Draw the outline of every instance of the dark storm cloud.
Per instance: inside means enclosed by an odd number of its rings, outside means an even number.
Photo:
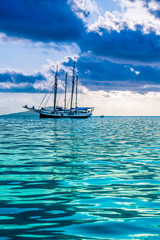
[[[46,80],[45,76],[40,73],[38,73],[34,75],[24,75],[23,73],[11,72],[7,72],[7,71],[3,73],[0,73],[0,92],[38,92],[42,91],[39,89],[35,89],[33,85],[37,82],[41,82],[42,80],[46,81]]]
[[[158,36],[154,33],[146,34],[142,32],[141,26],[137,26],[137,30],[133,31],[128,29],[121,30],[120,32],[112,31],[107,31],[107,29],[100,29],[102,36],[95,32],[86,32],[83,22],[79,19],[76,16],[69,5],[66,0],[16,0],[12,1],[8,0],[0,0],[0,31],[5,33],[10,36],[19,37],[24,37],[33,40],[41,41],[45,42],[49,41],[54,42],[69,42],[73,41],[77,43],[82,51],[82,52],[86,52],[90,50],[96,55],[110,59],[120,60],[124,62],[153,63],[159,62],[160,56],[160,36]],[[148,1],[144,0],[147,4]]]
[[[137,26],[135,32],[127,28],[119,32],[113,31],[107,31],[107,29],[100,29],[101,35],[95,32],[86,32],[82,21],[78,19],[65,0],[16,0],[12,1],[8,0],[0,0],[0,31],[6,33],[7,35],[22,38],[26,38],[37,41],[50,42],[76,42],[79,46],[82,52],[77,64],[80,80],[82,84],[92,90],[122,90],[147,91],[152,90],[156,91],[156,85],[160,85],[160,70],[156,67],[149,67],[150,64],[157,66],[160,62],[160,37],[152,32],[144,34],[141,26]],[[7,72],[0,75],[0,82],[1,86],[0,91],[11,91],[32,92],[41,91],[34,89],[33,84],[37,81],[42,81],[47,79],[41,74],[27,76],[23,74],[13,72],[11,73]],[[61,68],[59,71],[59,78],[64,79],[64,72]],[[74,62],[70,59],[69,63],[64,63],[64,65],[72,66]],[[3,86],[5,82],[13,85],[9,88]],[[144,1],[147,7],[149,1]],[[87,55],[86,52],[91,52],[91,55]],[[151,86],[145,88],[145,84]]]
[[[84,56],[77,60],[76,66],[78,70],[79,80],[83,86],[85,86],[91,90],[103,90],[107,91],[112,90],[128,90],[140,92],[146,92],[151,90],[154,91],[159,91],[158,85],[160,85],[160,68],[154,68],[147,66],[135,66],[128,64],[119,64],[115,63],[105,60],[101,60],[93,56]],[[74,60],[70,59],[67,63],[62,63],[66,66],[72,66]]]
[[[80,19],[78,19],[71,9],[66,0],[12,0],[0,0],[0,31],[7,34],[9,36],[18,37],[47,42],[48,41],[73,41],[77,39],[80,35],[83,30],[83,25]]]
[[[115,90],[127,90],[134,91],[142,93],[150,91],[159,91],[160,81],[160,69],[147,66],[134,66],[130,64],[119,64],[104,60],[93,55],[85,55],[87,56],[82,56],[77,60],[76,65],[77,73],[76,73],[79,77],[79,83],[91,90],[102,90],[106,91]],[[0,92],[32,92],[34,93],[43,91],[39,88],[35,88],[34,83],[41,83],[41,81],[47,81],[45,77],[39,73],[35,75],[31,75],[29,76],[22,73],[10,72],[0,73]],[[58,74],[58,79],[64,81],[65,77],[65,73],[63,69],[63,65],[66,67],[73,67],[73,61],[70,57],[67,62],[62,62],[62,68],[59,69]],[[68,75],[68,84],[70,89],[72,77]],[[55,72],[50,70],[51,75],[54,76]]]
[[[44,76],[43,75],[39,73],[35,75],[29,75],[31,76],[25,75],[21,74],[23,73],[10,72],[6,72],[4,73],[0,73],[0,82],[4,82],[7,81],[13,83],[23,83],[21,82],[25,83],[26,82],[31,83],[35,83],[36,80],[42,81],[40,80],[46,80]]]
[[[12,86],[13,87],[9,88],[4,89],[6,88],[1,88],[1,87],[0,85],[0,90],[1,94],[2,92],[17,93],[38,93],[43,92],[39,90],[34,88],[32,85],[27,85],[29,86],[20,87],[16,87]]]
[[[103,35],[99,35],[98,33],[92,32],[89,33],[84,36],[79,43],[81,47],[82,51],[91,50],[94,54],[98,56],[121,60],[124,62],[130,62],[135,63],[133,62],[144,63],[152,63],[160,61],[160,36],[157,36],[153,33],[147,34],[143,34],[140,30],[132,31],[127,29],[123,30],[119,33],[115,31],[109,32],[102,28]]]

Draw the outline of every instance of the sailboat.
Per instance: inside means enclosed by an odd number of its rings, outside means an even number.
[[[57,106],[57,98],[58,78],[58,66],[55,74],[54,89],[54,100],[53,107],[50,111],[48,108],[40,108],[36,109],[33,105],[33,107],[29,107],[26,105],[22,107],[28,110],[35,112],[39,114],[40,118],[88,118],[92,116],[92,113],[94,109],[94,107],[78,107],[78,75],[75,80],[75,63],[74,61],[73,67],[72,84],[71,95],[70,104],[70,108],[67,108],[66,102],[67,90],[67,74],[66,72],[65,83],[65,91],[64,102],[64,106],[62,107]],[[75,107],[73,107],[73,100],[75,87],[75,83],[76,83],[75,102]]]

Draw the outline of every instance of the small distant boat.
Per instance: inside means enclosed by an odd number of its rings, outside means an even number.
[[[100,118],[104,118],[104,115],[100,115]]]
[[[57,68],[55,76],[54,89],[54,100],[53,109],[49,110],[48,108],[43,108],[37,109],[33,106],[34,107],[28,107],[27,105],[23,106],[27,110],[39,113],[41,119],[42,118],[88,118],[92,116],[92,113],[94,109],[94,107],[78,107],[78,101],[77,103],[78,97],[77,99],[78,93],[78,75],[75,82],[75,63],[74,61],[73,67],[72,84],[71,97],[70,104],[70,108],[67,108],[66,104],[67,86],[67,74],[66,72],[65,83],[65,91],[64,102],[64,106],[62,107],[57,106],[57,97],[58,73],[58,66]],[[76,90],[75,107],[73,107],[73,99],[75,83],[76,83]],[[44,100],[43,98],[42,102]]]

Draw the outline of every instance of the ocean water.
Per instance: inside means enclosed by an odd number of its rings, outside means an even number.
[[[0,240],[39,239],[77,240],[116,239],[149,240],[160,239],[160,118],[130,117],[106,117],[102,119],[95,117],[88,119],[51,119],[4,117],[0,119]]]

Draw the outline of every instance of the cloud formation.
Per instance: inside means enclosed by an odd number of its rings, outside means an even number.
[[[116,90],[131,91],[135,91],[141,93],[152,91],[160,91],[160,69],[155,67],[147,66],[134,66],[130,64],[120,64],[116,63],[106,60],[98,58],[96,56],[88,54],[78,58],[76,64],[80,83],[84,86],[93,91],[102,90],[109,91]],[[63,69],[71,68],[73,63],[73,58],[68,58],[65,62],[61,63],[62,68],[61,69],[61,76],[64,75]]]
[[[34,75],[29,75],[22,73],[24,72],[18,72],[13,70],[7,69],[9,70],[5,70],[1,71],[0,76],[0,92],[35,92],[42,91],[43,89],[41,85],[42,85],[42,83],[47,81],[46,77],[40,73],[38,73]]]
[[[75,42],[80,48],[82,52],[92,51],[97,56],[112,60],[135,64],[159,64],[160,54],[160,19],[156,18],[150,11],[158,11],[158,1],[138,0],[117,0],[121,7],[122,12],[106,12],[103,18],[101,15],[98,20],[93,23],[87,30],[84,23],[80,18],[82,12],[84,16],[96,11],[98,12],[98,8],[94,0],[71,0],[67,1],[61,0],[54,1],[50,0],[31,0],[27,1],[23,0],[7,1],[0,0],[0,31],[4,33],[8,36],[13,36],[19,38],[26,38],[37,41],[50,42],[54,42],[58,43],[63,42],[68,43]]]
[[[81,50],[77,62],[77,66],[79,70],[79,76],[82,84],[92,90],[130,90],[140,92],[155,91],[159,91],[160,77],[160,22],[159,13],[160,9],[158,0],[116,0],[119,4],[121,8],[121,12],[106,12],[104,16],[99,16],[98,20],[90,26],[86,24],[86,20],[90,13],[94,12],[98,12],[98,8],[94,0],[55,0],[16,0],[12,1],[8,0],[0,0],[0,32],[2,32],[2,38],[6,38],[9,36],[19,39],[24,38],[39,42],[54,44],[58,43],[60,49],[65,46],[63,42],[78,46]],[[10,71],[0,73],[0,91],[10,91],[33,92],[41,91],[47,88],[46,84],[50,76],[39,73],[34,75],[27,75],[22,72]],[[68,57],[66,61],[61,61],[59,76],[63,78],[66,70],[70,69],[73,63],[73,59]],[[53,68],[50,64],[49,69]]]
[[[51,41],[74,41],[79,38],[84,27],[82,22],[75,14],[71,9],[70,5],[64,0],[55,0],[57,1],[49,0],[16,0],[12,1],[8,0],[0,0],[0,31],[10,36],[23,38],[27,38],[33,40],[48,42]]]
[[[152,63],[159,64],[160,60],[160,36],[157,36],[153,33],[148,34],[144,34],[139,30],[133,31],[126,29],[122,30],[119,34],[117,31],[112,31],[110,32],[105,29],[101,29],[102,34],[101,35],[95,32],[91,32],[85,35],[85,36],[80,42],[81,49],[86,53],[89,48],[95,55],[116,61],[120,61],[124,63],[145,64],[150,64]]]
[[[151,64],[160,65],[160,18],[155,18],[155,12],[159,11],[160,8],[158,2],[154,0],[150,1],[146,0],[117,0],[121,8],[121,12],[115,11],[111,13],[107,11],[104,16],[100,16],[88,29],[88,33],[84,34],[82,39],[78,42],[83,52],[90,50],[96,55],[116,62],[119,61],[126,63],[145,65]]]
[[[117,0],[122,10],[121,12],[115,11],[111,13],[111,12],[106,11],[104,16],[99,16],[98,20],[93,23],[89,28],[89,31],[92,31],[101,32],[101,29],[105,29],[109,31],[115,31],[119,32],[122,30],[126,29],[126,28],[133,31],[136,31],[139,27],[143,33],[146,34],[153,32],[157,35],[160,35],[160,19],[155,17],[160,9],[158,2],[151,0],[153,1],[133,0],[135,1],[127,0]]]
[[[59,92],[63,92],[64,86],[65,72],[69,72],[68,79],[68,91],[70,91],[71,85],[71,80],[73,61],[76,60],[76,73],[79,77],[79,91],[85,93],[87,88],[91,91],[132,91],[141,93],[145,93],[151,91],[160,91],[160,69],[155,67],[147,66],[134,66],[130,64],[122,64],[116,63],[96,57],[95,55],[90,54],[86,54],[79,57],[75,56],[75,58],[69,57],[64,61],[59,62],[58,83]],[[0,92],[28,92],[37,93],[46,92],[46,90],[53,89],[54,77],[56,66],[50,62],[48,68],[46,75],[39,73],[32,75],[28,75],[22,72],[19,72],[15,70],[7,70],[1,71],[0,76]]]
[[[68,2],[70,3],[72,10],[76,13],[79,18],[80,18],[85,22],[86,22],[86,18],[92,13],[96,12],[97,13],[99,12],[98,7],[95,1],[96,0],[69,0]]]

